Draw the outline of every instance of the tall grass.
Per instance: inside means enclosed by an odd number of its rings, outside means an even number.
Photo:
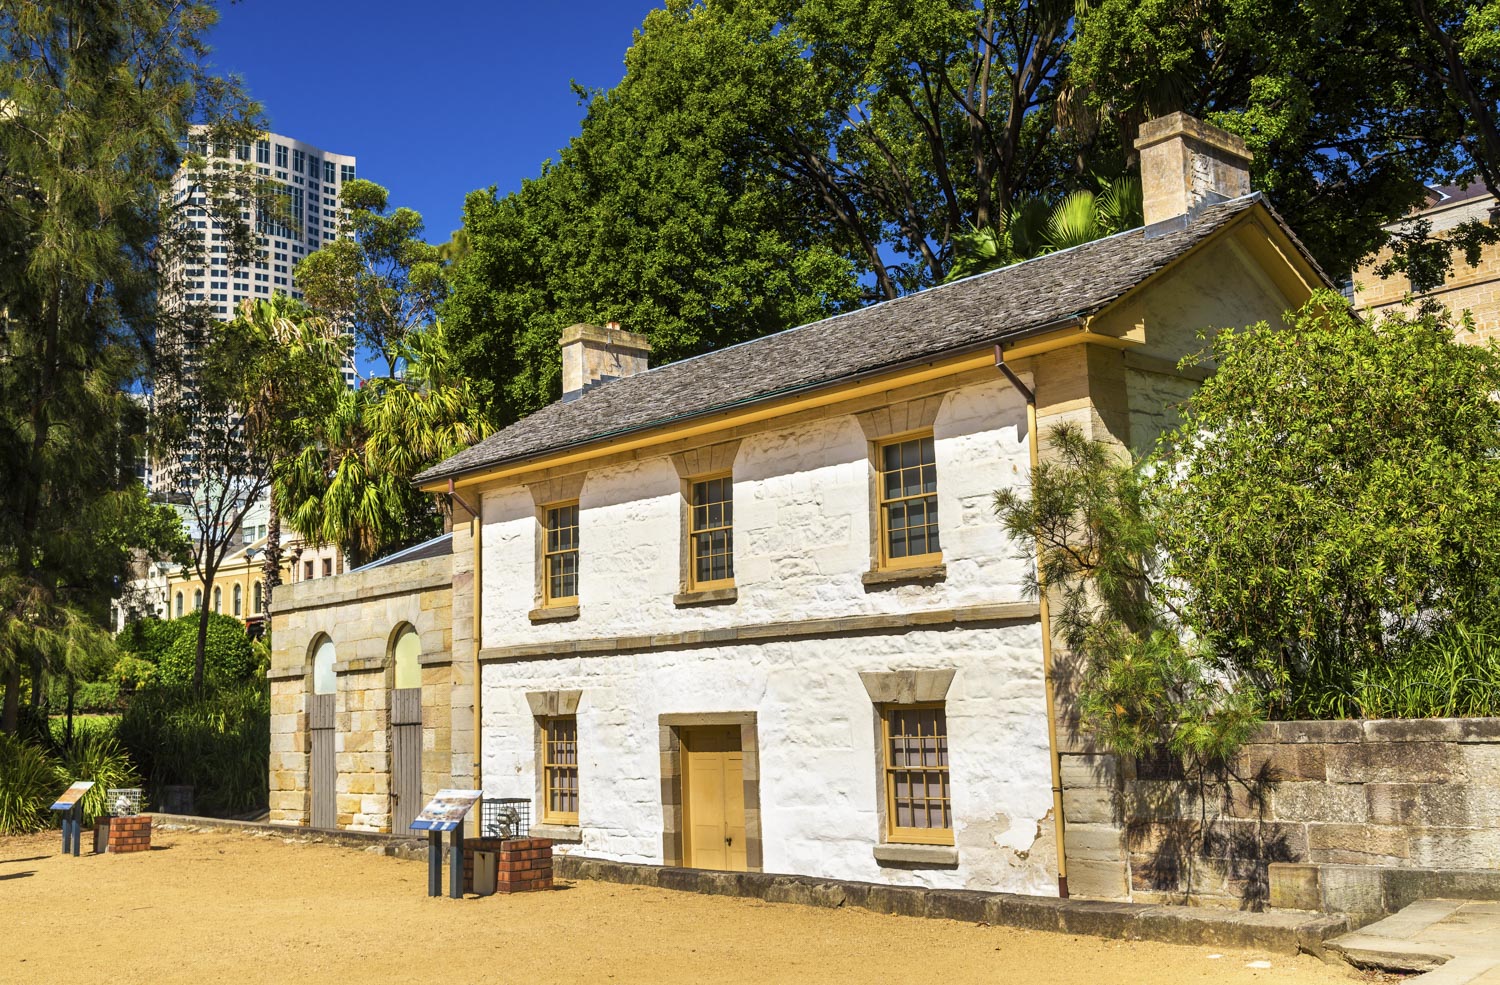
[[[41,746],[27,742],[16,736],[0,733],[0,834],[18,834],[40,830],[52,823],[49,807],[61,791],[59,773],[56,765]]]
[[[138,786],[140,780],[124,748],[113,735],[93,734],[76,737],[74,743],[60,754],[60,767],[64,778],[70,781],[89,780],[95,784],[84,796],[82,803],[85,824],[92,825],[97,817],[108,814],[107,790],[114,788]]]
[[[1305,681],[1290,703],[1291,717],[1325,719],[1356,718],[1500,717],[1500,630],[1453,623],[1417,641],[1380,665],[1355,669],[1346,674]]]
[[[189,688],[152,687],[142,690],[131,700],[119,722],[117,736],[143,774],[158,804],[162,786],[180,784],[193,785],[195,807],[204,813],[235,814],[265,806],[268,794],[269,722],[269,686],[262,680],[211,690],[200,697]]]

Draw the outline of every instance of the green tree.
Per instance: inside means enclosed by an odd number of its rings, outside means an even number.
[[[1186,625],[1237,675],[1250,682],[1278,715],[1306,713],[1321,693],[1350,690],[1356,674],[1387,664],[1433,629],[1453,622],[1494,620],[1500,609],[1500,408],[1500,350],[1457,340],[1464,327],[1439,314],[1361,321],[1338,295],[1324,292],[1277,329],[1265,324],[1217,335],[1208,354],[1219,368],[1186,405],[1180,426],[1164,438],[1154,473],[1167,575],[1181,587]]]
[[[1262,719],[1260,696],[1223,668],[1212,651],[1186,631],[1188,619],[1178,587],[1168,577],[1161,505],[1151,494],[1150,473],[1121,450],[1086,438],[1075,424],[1054,427],[1046,437],[1051,456],[1032,473],[1029,491],[1002,490],[995,495],[995,509],[1008,533],[1021,548],[1017,556],[1036,565],[1029,586],[1034,595],[1046,590],[1053,605],[1053,628],[1067,648],[1060,680],[1075,695],[1082,724],[1102,746],[1132,757],[1166,752],[1201,767],[1240,746]]]
[[[406,207],[390,210],[388,190],[372,182],[359,179],[347,182],[339,193],[343,214],[340,235],[295,265],[294,277],[310,307],[333,324],[349,326],[359,343],[383,355],[391,377],[395,377],[402,348],[408,337],[431,319],[446,290],[440,248],[424,242],[422,215]]]
[[[292,300],[247,301],[235,321],[211,324],[198,346],[190,385],[158,393],[158,436],[162,459],[189,493],[183,506],[192,530],[191,570],[199,577],[205,602],[211,597],[217,574],[227,556],[243,545],[242,530],[247,514],[272,486],[272,465],[313,436],[313,422],[336,397],[344,342]],[[199,610],[193,687],[202,689],[210,610],[206,603]]]
[[[370,379],[357,390],[341,392],[333,406],[311,422],[314,438],[285,460],[275,477],[276,493],[286,508],[285,521],[308,542],[337,544],[355,567],[438,534],[443,520],[432,497],[416,490],[411,481],[418,472],[481,439],[489,432],[476,395],[457,369],[440,322],[410,334],[391,352],[406,365],[403,377]]]
[[[1493,194],[1500,174],[1500,30],[1500,4],[1490,0],[1381,0],[1351,5],[1312,0],[1273,4],[1255,0],[1137,2],[1133,0],[1098,0],[1080,8],[1069,81],[1088,112],[1130,134],[1147,117],[1182,109],[1243,136],[1255,157],[1251,176],[1327,269],[1341,275],[1386,240],[1381,227],[1421,202],[1425,183],[1480,179]],[[1449,242],[1461,251],[1487,228],[1478,222],[1455,232]]]
[[[1125,176],[1103,184],[1099,191],[1077,190],[1053,205],[1040,198],[1028,198],[1005,211],[995,225],[972,228],[954,236],[955,259],[945,280],[951,281],[1079,245],[1137,227],[1144,223],[1141,182],[1133,176]]]
[[[248,435],[264,449],[268,473],[274,478],[283,461],[317,439],[316,422],[338,401],[344,385],[340,371],[351,340],[323,318],[314,316],[304,305],[282,293],[267,300],[243,300],[232,329],[239,337],[236,357],[253,368],[244,378],[244,418]],[[261,609],[269,617],[281,573],[281,501],[275,481],[268,484],[268,516],[263,568],[264,592]]]
[[[190,259],[178,220],[188,205],[168,192],[179,163],[197,156],[193,141],[235,141],[248,132],[253,111],[237,88],[206,71],[204,37],[216,18],[212,3],[153,0],[62,0],[51,4],[0,4],[0,49],[6,68],[0,88],[0,235],[6,244],[0,263],[0,470],[7,476],[0,493],[0,677],[5,692],[0,729],[17,728],[21,693],[28,677],[34,706],[41,704],[45,669],[69,651],[95,645],[115,577],[122,577],[129,545],[103,545],[86,530],[90,518],[125,516],[116,501],[131,487],[144,421],[130,392],[157,357],[154,342],[168,326],[202,316],[193,306],[157,304],[173,273]],[[248,244],[248,233],[227,201],[240,173],[208,174],[198,189],[203,210],[226,227],[229,245]],[[212,121],[195,135],[188,128],[193,119]],[[103,558],[121,563],[104,579]]]
[[[455,353],[497,423],[508,422],[557,398],[561,389],[558,338],[569,323],[615,321],[650,338],[658,363],[684,358],[845,310],[862,295],[838,234],[828,228],[823,207],[782,180],[759,159],[756,124],[770,113],[767,76],[750,71],[740,36],[726,30],[702,28],[720,14],[677,3],[651,14],[628,55],[625,81],[608,92],[586,93],[587,113],[581,132],[540,175],[509,196],[474,191],[465,202],[464,255],[450,274],[454,287],[442,313]]]

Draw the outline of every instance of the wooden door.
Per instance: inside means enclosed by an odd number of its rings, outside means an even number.
[[[310,760],[309,781],[311,797],[310,825],[319,828],[333,828],[337,826],[336,797],[337,774],[334,745],[335,694],[315,694],[308,697],[308,723],[310,738]]]
[[[683,731],[683,760],[685,857],[690,867],[736,871],[746,871],[746,860],[743,761],[739,725],[691,728]]]
[[[410,825],[423,805],[421,785],[422,726],[421,721],[421,688],[398,689],[391,691],[392,751],[392,832],[407,833]]]

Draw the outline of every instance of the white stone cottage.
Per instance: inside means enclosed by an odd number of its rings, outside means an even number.
[[[1038,439],[1054,421],[1074,420],[1096,438],[1147,447],[1205,372],[1177,369],[1203,330],[1276,319],[1328,282],[1249,184],[1243,143],[1181,114],[1148,124],[1141,137],[1147,228],[648,371],[646,339],[612,327],[577,326],[563,335],[564,398],[421,475],[421,486],[454,499],[453,662],[479,681],[476,780],[490,797],[531,798],[541,827],[565,851],[623,861],[1046,894],[1057,892],[1053,757],[1080,750],[1064,699],[1050,734],[1041,618],[1022,588],[1029,567],[992,513],[994,491],[1025,485]],[[1075,894],[1126,896],[1121,833],[1104,818],[1069,826],[1065,844]],[[308,666],[303,640],[276,631],[286,681]],[[325,631],[306,612],[302,636]]]

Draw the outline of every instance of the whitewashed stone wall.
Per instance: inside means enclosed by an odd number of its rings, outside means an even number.
[[[483,670],[483,781],[487,796],[532,797],[535,789],[535,731],[525,692],[580,689],[581,854],[605,858],[658,863],[664,860],[659,715],[754,711],[757,715],[764,870],[933,886],[1053,893],[1055,865],[1039,626],[1029,620],[816,638],[487,663]],[[870,590],[860,578],[871,566],[871,468],[865,436],[853,416],[835,417],[744,437],[734,464],[736,602],[728,605],[677,608],[681,492],[677,472],[666,456],[590,471],[580,493],[580,612],[577,620],[531,624],[527,616],[535,601],[535,503],[522,485],[486,490],[483,505],[482,623],[484,648],[713,629],[848,616],[892,615],[1023,601],[1025,566],[992,512],[993,493],[1025,483],[1028,460],[1024,402],[1000,380],[949,392],[934,425],[945,580]],[[891,868],[877,864],[872,851],[880,839],[875,712],[858,672],[952,667],[957,673],[947,697],[958,868]]]
[[[492,664],[484,667],[484,785],[487,797],[531,797],[535,788],[534,722],[524,694],[528,691],[582,690],[578,713],[580,744],[580,845],[555,848],[620,861],[661,863],[663,819],[658,738],[660,714],[756,711],[757,716],[764,871],[889,883],[1047,894],[1055,892],[1049,768],[1038,625],[1030,622],[1006,627],[820,639]],[[879,840],[875,712],[858,672],[956,667],[946,702],[958,868],[909,869],[880,866],[872,853]]]
[[[946,580],[938,584],[867,591],[860,576],[871,567],[868,444],[855,418],[844,416],[744,438],[734,464],[736,604],[680,609],[672,604],[679,580],[680,479],[667,456],[589,472],[580,493],[580,612],[578,620],[532,625],[526,616],[535,604],[535,505],[528,489],[518,486],[486,491],[483,504],[483,647],[490,648],[561,640],[712,629],[755,623],[879,614],[1021,601],[1025,568],[991,510],[994,491],[1025,484],[1028,458],[1024,403],[1005,382],[955,390],[945,398],[934,427]]]

